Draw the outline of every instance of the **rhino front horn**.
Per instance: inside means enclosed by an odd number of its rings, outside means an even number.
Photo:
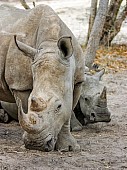
[[[25,114],[23,110],[21,101],[20,99],[18,106],[18,119],[21,126],[26,132],[31,133],[38,133],[42,131],[42,124],[41,119],[39,119],[38,115],[34,113],[30,114]]]
[[[104,88],[100,96],[100,97],[102,100],[106,100],[107,98],[107,88],[105,86]]]

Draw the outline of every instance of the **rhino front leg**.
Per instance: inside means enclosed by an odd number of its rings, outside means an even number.
[[[78,144],[76,140],[72,135],[70,132],[70,124],[69,122],[71,121],[69,121],[65,123],[62,128],[59,134],[58,133],[58,137],[56,145],[56,150],[63,151],[78,151],[80,150],[80,146]]]
[[[10,117],[16,120],[18,120],[18,115],[17,112],[18,114],[18,109],[16,103],[12,103],[4,102],[2,100],[1,105],[2,107],[7,113]]]
[[[8,115],[4,109],[0,109],[0,122],[4,123],[8,123],[11,119],[9,115]]]
[[[71,131],[81,131],[82,129],[82,125],[77,119],[74,112],[72,110],[72,113],[70,123]]]
[[[77,119],[74,112],[72,111],[71,119],[70,124],[72,132],[73,131],[81,131],[82,129],[82,125],[81,124]],[[74,98],[73,101],[73,111],[78,102],[81,92],[81,84],[76,84],[78,85],[75,85],[73,97]]]

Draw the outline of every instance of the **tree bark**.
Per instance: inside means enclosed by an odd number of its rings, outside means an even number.
[[[30,9],[30,8],[27,4],[25,0],[20,0],[20,2],[25,9]]]
[[[122,23],[125,19],[127,15],[127,6],[125,7],[124,8],[122,12],[121,12],[118,18],[119,19],[116,19],[115,23],[114,21],[114,26],[112,26],[109,37],[107,44],[105,41],[105,45],[109,45],[110,46],[113,39],[118,33],[120,30]]]
[[[106,15],[106,20],[104,26],[102,34],[100,41],[100,45],[108,46],[110,45],[112,40],[116,34],[120,31],[119,30],[120,29],[117,29],[115,28],[117,16],[119,11],[119,9],[123,0],[111,0],[107,16]],[[116,31],[118,30],[119,31],[118,32]]]
[[[94,22],[90,36],[87,47],[86,46],[85,58],[86,62],[86,66],[90,68],[92,67],[92,64],[95,58],[97,48],[98,48],[101,35],[102,35],[102,32],[105,21],[106,15],[107,15],[108,5],[109,0],[100,0],[98,11]]]
[[[91,0],[91,5],[90,12],[89,21],[89,25],[87,37],[86,44],[87,45],[91,31],[93,26],[96,15],[97,10],[97,6],[98,0]]]

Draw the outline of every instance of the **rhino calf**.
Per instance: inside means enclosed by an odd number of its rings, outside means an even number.
[[[85,76],[85,81],[83,84],[81,95],[77,105],[74,111],[77,118],[82,125],[85,125],[90,123],[105,122],[110,122],[111,119],[110,116],[111,115],[107,106],[107,99],[106,88],[100,80],[104,73],[104,69],[101,70],[93,75],[91,75],[86,73]]]

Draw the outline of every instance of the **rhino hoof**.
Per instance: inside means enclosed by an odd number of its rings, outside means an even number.
[[[70,122],[70,125],[71,131],[81,131],[82,129],[82,125],[75,116],[73,112]]]
[[[60,152],[75,151],[75,152],[80,151],[80,146],[77,142],[75,138],[71,135],[69,137],[65,136],[67,137],[60,137],[57,142],[56,145],[56,150],[60,151]]]
[[[82,129],[83,128],[81,123],[77,120],[75,121],[71,121],[70,127],[71,125],[71,131],[81,131]]]
[[[83,126],[78,124],[75,126],[71,127],[71,131],[81,131],[83,127],[81,127]]]
[[[75,146],[70,145],[66,146],[62,145],[64,146],[60,146],[60,145],[56,147],[56,151],[57,150],[61,152],[65,152],[72,151],[76,152],[80,151],[80,145],[76,144]]]

